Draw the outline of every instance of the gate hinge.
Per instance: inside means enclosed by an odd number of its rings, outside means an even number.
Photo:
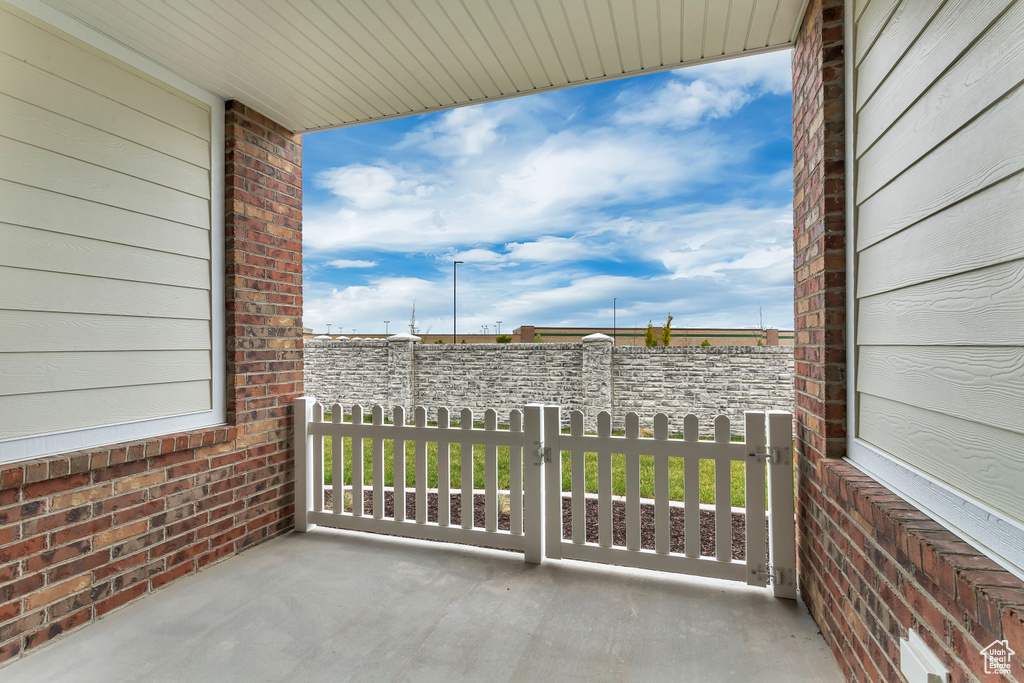
[[[542,466],[546,462],[551,462],[552,458],[550,446],[544,446],[542,445],[537,448],[536,455],[538,459],[535,465]]]
[[[788,449],[780,447],[766,447],[762,446],[757,448],[754,453],[749,453],[747,457],[755,458],[759,461],[765,461],[774,465],[781,464],[783,465],[788,464]]]

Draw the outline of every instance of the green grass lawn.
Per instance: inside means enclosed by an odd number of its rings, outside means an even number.
[[[699,469],[701,503],[715,503],[715,462],[701,459]],[[682,458],[669,458],[670,499],[680,501],[684,499],[684,463]],[[640,492],[642,497],[654,499],[654,457],[640,456]],[[731,505],[744,507],[744,462],[731,462]],[[612,454],[612,495],[625,495],[625,456]],[[510,480],[509,447],[497,447],[498,488],[508,490]],[[585,479],[587,492],[598,493],[598,462],[596,453],[585,453]],[[459,444],[450,444],[450,485],[454,491],[461,487],[461,448]],[[394,448],[392,440],[384,440],[384,486],[394,485]],[[484,446],[475,446],[473,450],[474,488],[484,489]],[[428,443],[427,457],[428,487],[437,488],[437,443]],[[410,488],[415,485],[415,443],[410,441],[406,443],[406,486]],[[363,471],[365,485],[371,485],[373,476],[371,440],[365,438]],[[324,448],[325,470],[325,483],[333,484],[332,459],[332,437],[326,437]],[[562,451],[562,491],[571,491],[571,471],[570,452]],[[351,485],[351,438],[345,437],[345,485]]]

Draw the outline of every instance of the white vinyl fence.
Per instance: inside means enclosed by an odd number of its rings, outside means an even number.
[[[372,423],[364,423],[362,407],[352,407],[352,422],[342,422],[342,405],[330,407],[332,422],[323,422],[323,407],[308,397],[296,400],[296,529],[301,532],[321,526],[524,551],[526,562],[565,558],[719,578],[772,587],[774,596],[796,599],[794,495],[792,451],[792,414],[784,412],[746,412],[744,442],[731,442],[729,419],[721,415],[714,421],[715,441],[698,441],[698,419],[692,414],[684,419],[682,439],[669,438],[669,423],[664,413],[654,416],[654,438],[641,437],[638,415],[627,413],[625,436],[612,436],[610,414],[599,413],[597,434],[584,433],[582,412],[572,411],[569,434],[561,433],[560,407],[534,404],[510,412],[507,429],[498,429],[496,411],[486,410],[483,429],[474,427],[472,410],[462,410],[459,427],[451,427],[449,410],[438,408],[437,426],[428,426],[425,407],[417,407],[413,424],[407,424],[404,408],[395,408],[391,424],[385,424],[382,406],[372,408]],[[700,555],[699,460],[712,460],[715,465],[715,556]],[[745,462],[745,560],[732,559],[731,462]],[[684,459],[684,553],[671,552],[669,458]],[[655,550],[641,549],[640,456],[654,456]],[[612,544],[612,454],[623,454],[625,465],[626,546]],[[586,541],[585,452],[598,454],[598,543]],[[509,530],[498,530],[498,447],[509,448]],[[483,446],[485,526],[474,527],[473,446]],[[451,525],[450,444],[461,444],[460,526]],[[571,453],[571,539],[563,539],[561,452]],[[415,443],[415,519],[406,519],[406,441]],[[384,444],[393,441],[394,516],[385,518]],[[325,510],[324,437],[332,437],[333,510]],[[364,440],[370,441],[372,467],[372,517],[364,514]],[[352,509],[346,512],[343,502],[345,448],[351,457]],[[428,490],[428,447],[437,445],[437,490]],[[438,495],[438,521],[428,521],[428,494]],[[765,527],[768,520],[771,566],[766,566]]]

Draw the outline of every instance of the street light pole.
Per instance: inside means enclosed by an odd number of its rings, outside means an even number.
[[[330,323],[328,323],[326,324],[327,328],[327,334],[330,335],[330,329],[332,324]]]
[[[464,263],[461,261],[453,261],[453,344],[457,344],[457,265]]]
[[[391,321],[385,320],[386,330],[385,334],[387,335],[385,336],[389,336],[389,322]]]
[[[613,346],[617,345],[617,312],[616,307],[617,301],[617,297],[613,299]]]
[[[497,328],[497,336],[500,336],[500,326],[502,322],[503,321],[498,320],[497,322],[496,320]]]

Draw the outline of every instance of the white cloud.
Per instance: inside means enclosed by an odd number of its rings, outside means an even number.
[[[319,186],[329,189],[333,194],[345,200],[348,205],[361,209],[377,209],[424,199],[434,193],[437,188],[424,178],[418,178],[412,174],[385,167],[360,164],[354,164],[329,169],[317,175],[315,181]]]
[[[618,97],[619,101],[625,103],[616,115],[616,121],[626,125],[640,124],[685,129],[706,120],[730,116],[757,97],[765,93],[784,94],[791,90],[790,51],[777,52],[679,69],[672,72],[675,78],[664,84],[653,96],[639,97],[636,90],[627,90]]]
[[[327,265],[336,268],[344,269],[349,268],[368,268],[377,267],[378,261],[362,260],[337,259],[327,262]]]
[[[341,167],[330,171],[331,191],[347,200],[342,207],[309,206],[304,221],[304,244],[313,250],[378,249],[385,251],[433,252],[455,250],[471,244],[525,241],[586,226],[589,215],[622,201],[647,201],[678,193],[714,177],[725,153],[717,142],[667,138],[640,131],[627,135],[609,128],[594,129],[551,135],[488,157],[442,167],[420,180],[410,172],[398,177],[392,169],[359,165]],[[419,187],[432,188],[425,196],[412,196]],[[357,188],[367,187],[367,197],[358,197]]]

